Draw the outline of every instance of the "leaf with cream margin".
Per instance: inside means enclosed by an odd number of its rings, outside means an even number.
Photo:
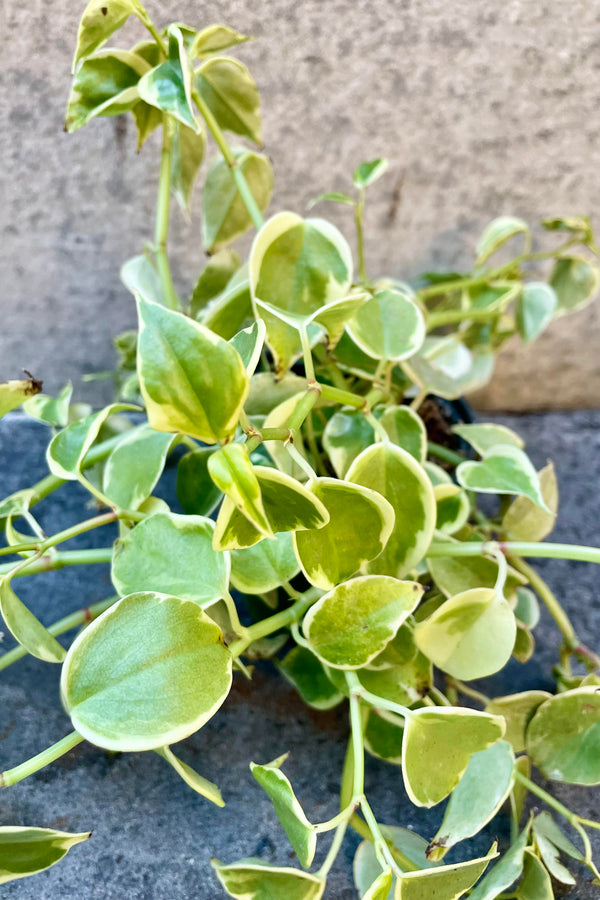
[[[148,104],[173,117],[196,133],[200,133],[201,126],[196,118],[195,108],[192,101],[193,83],[194,75],[181,30],[177,25],[170,25],[167,30],[168,42],[168,59],[146,73],[140,80],[137,87],[140,97]]]
[[[56,434],[48,446],[46,453],[46,458],[50,471],[58,477],[67,480],[77,480],[81,473],[82,465],[86,455],[97,438],[102,427],[110,416],[116,413],[124,411],[139,411],[141,407],[130,404],[117,403],[109,405],[103,409],[69,425]]]
[[[434,897],[444,900],[459,900],[479,879],[487,867],[490,860],[498,856],[495,842],[486,856],[481,858],[451,865],[446,865],[426,870],[405,873],[398,878],[396,888],[394,900],[430,900]]]
[[[370,573],[401,577],[411,570],[424,556],[432,538],[436,520],[436,507],[432,484],[422,466],[408,453],[390,442],[376,444],[363,451],[352,463],[346,475],[346,480],[370,488],[385,497],[394,509],[395,519],[394,528],[384,550],[367,568]]]
[[[263,321],[259,319],[247,328],[241,330],[234,335],[229,341],[239,354],[243,361],[249,376],[252,376],[259,362],[264,343],[266,333],[266,329]]]
[[[231,501],[235,506],[264,537],[273,537],[273,533],[266,517],[259,483],[245,448],[240,443],[231,443],[221,447],[210,456],[208,462],[208,471],[214,483]]]
[[[549,280],[550,285],[555,291],[558,302],[555,316],[561,316],[583,308],[595,298],[600,286],[600,271],[596,265],[586,258],[575,256],[560,258],[556,261]]]
[[[466,770],[472,755],[487,748],[503,737],[505,726],[503,718],[468,709],[448,707],[430,708],[426,707],[412,711],[406,718],[403,745],[403,773],[406,790],[412,802],[419,806],[430,807],[436,805],[453,791]]]
[[[281,766],[289,754],[284,754],[272,762],[266,765],[257,765],[251,761],[250,768],[253,776],[270,798],[273,804],[277,815],[303,868],[309,868],[314,858],[317,842],[317,834],[313,826],[308,820],[296,797],[288,778],[281,770]]]
[[[548,511],[544,510],[527,497],[519,496],[515,498],[504,515],[502,525],[510,540],[537,542],[544,540],[553,530],[558,509],[559,497],[558,484],[553,463],[549,461],[546,466],[538,472],[541,493]]]
[[[550,513],[542,495],[538,474],[526,454],[520,448],[506,444],[493,447],[482,461],[478,462],[465,461],[456,468],[456,480],[467,490],[483,493],[502,494],[513,494],[526,496],[542,509]]]
[[[156,431],[148,425],[143,425],[138,429],[133,429],[125,435],[109,456],[104,467],[102,488],[105,495],[123,509],[136,510],[152,493],[163,471],[168,454],[177,438],[172,435]]]
[[[328,677],[322,664],[318,657],[305,647],[296,644],[276,666],[290,684],[294,686],[306,704],[314,709],[327,710],[337,705],[344,699],[344,694],[336,688]]]
[[[462,424],[453,426],[452,431],[457,434],[474,448],[480,456],[485,457],[498,445],[511,445],[520,449],[524,449],[524,442],[518,434],[504,425],[484,423],[482,424]]]
[[[0,580],[0,612],[8,629],[21,646],[31,655],[46,662],[55,663],[62,663],[66,654],[65,650],[56,639],[17,596],[12,589],[9,578],[5,577]]]
[[[516,636],[516,620],[508,603],[502,594],[490,588],[475,588],[456,595],[445,602],[426,619],[415,626],[415,640],[419,648],[441,670],[459,679],[470,680],[487,676],[502,669],[511,656]]]
[[[558,304],[558,298],[552,286],[543,282],[527,282],[523,287],[516,304],[515,317],[517,328],[525,344],[529,344],[541,334],[552,320]]]
[[[228,895],[236,900],[270,900],[270,898],[281,898],[287,900],[321,900],[325,887],[325,881],[316,875],[289,867],[275,867],[260,859],[250,858],[227,865],[215,859],[211,860],[211,864],[218,878]]]
[[[513,842],[509,849],[476,886],[470,895],[470,900],[495,900],[505,890],[511,887],[520,876],[523,870],[523,864],[524,852],[528,842],[529,826],[522,831],[517,840]]]
[[[521,233],[529,240],[530,230],[528,224],[522,219],[509,216],[501,216],[491,221],[484,230],[477,243],[477,265],[481,265],[505,243],[513,237]]]
[[[552,697],[538,707],[527,727],[526,738],[527,752],[533,763],[547,779],[573,784],[592,785],[600,783],[600,694],[597,687],[590,686],[568,691]]]
[[[339,585],[319,599],[309,610],[304,619],[303,629],[311,650],[328,666],[349,670],[361,668],[377,656],[395,635],[399,628],[418,604],[423,592],[422,586],[416,582],[402,581],[386,576],[368,575],[358,577]]]
[[[461,529],[467,522],[471,511],[471,507],[465,491],[455,484],[442,484],[434,486],[434,494],[437,507],[436,530],[445,534],[452,535]]]
[[[224,340],[200,324],[186,316],[144,299],[138,295],[139,332],[138,347],[138,372],[141,391],[145,401],[150,425],[159,431],[184,433],[209,444],[232,438],[249,389],[249,379],[242,360],[236,350]]]
[[[503,716],[506,722],[506,730],[505,737],[512,745],[515,753],[520,753],[526,749],[526,733],[527,727],[537,708],[552,696],[549,692],[538,690],[532,690],[493,698],[486,707],[486,712],[495,715]]]
[[[41,828],[14,826],[0,826],[0,885],[39,873],[59,862],[73,846],[86,840],[91,836],[91,832],[85,833],[68,833],[46,828]]]
[[[196,71],[196,85],[198,92],[208,106],[219,126],[223,129],[248,138],[261,148],[263,142],[261,123],[259,93],[255,83],[246,66],[238,60],[230,57],[212,57],[201,65]]]
[[[383,359],[399,361],[412,357],[421,347],[424,341],[426,332],[424,316],[415,299],[402,291],[386,289],[375,292],[372,298],[359,308],[347,326],[347,331],[360,349],[373,359]]]
[[[271,540],[262,541],[250,547],[230,550],[231,564],[231,583],[237,590],[247,594],[263,594],[276,589],[284,582],[288,582],[298,574],[300,567],[294,551],[291,532],[280,532]]]
[[[77,46],[73,63],[74,70],[78,63],[91,54],[106,42],[114,32],[121,28],[132,14],[143,20],[145,13],[144,6],[135,0],[90,0],[83,13],[80,21],[77,39]]]
[[[205,179],[203,198],[203,242],[207,252],[213,253],[240,236],[253,226],[253,222],[226,161],[220,155],[210,166]],[[268,157],[246,148],[236,147],[232,151],[238,168],[242,173],[250,191],[260,211],[264,212],[270,201],[273,189],[273,171]]]
[[[427,451],[427,431],[420,416],[407,405],[385,407],[381,412],[380,422],[387,433],[391,441],[410,453],[420,463],[425,462]],[[376,409],[375,413],[376,417],[380,411]]]
[[[167,761],[187,785],[192,788],[195,792],[209,800],[216,805],[223,808],[225,804],[218,786],[201,776],[193,769],[176,756],[172,751],[170,747],[166,746],[161,748],[157,748],[155,752]]]
[[[184,739],[197,731],[216,713],[228,695],[232,679],[232,658],[222,639],[221,631],[196,603],[156,592],[141,592],[124,597],[90,624],[73,642],[63,665],[61,680],[61,697],[75,729],[88,741],[107,750],[134,751],[157,749]]]
[[[358,571],[364,571],[365,564],[378,556],[384,548],[394,526],[394,511],[390,503],[380,494],[365,487],[329,478],[319,478],[308,483],[307,487],[322,501],[329,513],[329,522],[317,531],[302,531],[294,534],[294,547],[303,571],[310,583],[326,591],[341,583]]]

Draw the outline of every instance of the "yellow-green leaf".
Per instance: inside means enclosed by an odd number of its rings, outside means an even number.
[[[0,885],[41,872],[59,862],[73,846],[86,840],[91,836],[91,832],[85,833],[68,833],[45,828],[10,826],[0,826]]]

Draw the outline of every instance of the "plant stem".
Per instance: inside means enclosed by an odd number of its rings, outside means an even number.
[[[428,450],[429,454],[452,464],[457,465],[465,461],[464,457],[452,450],[448,448],[431,441],[428,441]]]
[[[259,639],[289,626],[298,621],[319,596],[320,592],[316,588],[311,588],[302,595],[288,608],[279,612],[248,627],[244,637],[230,644],[229,649],[234,657],[240,656],[251,643]]]
[[[588,562],[600,563],[600,548],[585,546],[545,542],[541,543],[531,542],[454,542],[431,543],[426,555],[428,557],[470,557],[492,552],[499,547],[505,554],[535,558],[547,558],[564,559]]]
[[[453,309],[429,313],[427,320],[427,332],[432,331],[439,327],[449,324],[459,323],[467,320],[476,322],[483,321],[502,315],[502,310],[498,309],[480,309],[469,308],[465,309]]]
[[[44,751],[15,767],[0,773],[0,788],[11,786],[28,777],[65,754],[84,740],[78,732],[74,731]]]
[[[241,198],[256,229],[260,229],[264,223],[264,219],[236,158],[228,144],[219,125],[212,112],[197,90],[192,96],[228,167],[234,180]]]
[[[554,620],[564,639],[567,646],[572,649],[578,646],[579,642],[572,624],[553,592],[535,570],[522,560],[513,555],[508,555],[508,560],[511,565],[525,576],[548,610]]]
[[[95,619],[103,612],[115,603],[118,598],[116,595],[72,613],[49,626],[47,630],[54,636],[63,634],[81,625],[87,624]],[[22,645],[18,645],[0,656],[0,671],[4,670],[20,659],[28,655],[26,650]]]
[[[326,857],[322,865],[316,873],[316,876],[325,880],[338,854],[348,826],[348,815],[337,826],[334,837]]]
[[[28,564],[17,572],[13,572],[15,562],[0,565],[0,576],[7,575],[14,577],[37,574],[44,572],[61,569],[68,566],[91,564],[103,564],[112,562],[112,548],[98,548],[100,549],[76,550],[58,552],[52,555],[23,561]]]
[[[314,382],[308,386],[307,392],[301,397],[296,406],[293,413],[289,417],[284,426],[293,433],[299,429],[319,398],[320,394],[319,386]]]
[[[328,400],[353,407],[357,409],[362,409],[365,405],[365,398],[354,394],[349,391],[338,388],[327,384],[319,383],[320,391],[322,398]]]
[[[365,190],[363,187],[360,191],[359,200],[354,204],[354,208],[357,243],[357,249],[359,277],[362,284],[368,284],[368,278],[366,273],[364,247],[363,220],[365,201]]]
[[[165,306],[176,311],[180,308],[180,303],[174,288],[167,251],[170,210],[173,125],[169,116],[163,113],[163,139],[161,155],[155,231],[155,245],[154,249],[162,290]]]
[[[84,521],[76,525],[57,533],[46,540],[11,546],[0,548],[0,555],[5,555],[14,554],[20,552],[31,551],[42,552],[83,533],[106,524],[110,524],[125,516],[117,512],[112,511]]]

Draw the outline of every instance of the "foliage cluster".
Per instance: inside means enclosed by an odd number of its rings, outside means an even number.
[[[364,900],[553,898],[553,881],[575,884],[568,860],[585,865],[600,884],[587,830],[600,827],[565,808],[533,779],[532,768],[547,779],[585,785],[600,783],[598,657],[581,643],[555,596],[524,558],[547,556],[600,562],[600,549],[544,543],[554,524],[559,496],[552,464],[537,473],[516,433],[500,425],[459,423],[432,441],[431,397],[452,401],[489,380],[498,348],[515,333],[529,344],[555,319],[591,301],[600,282],[589,219],[577,217],[544,221],[553,248],[533,251],[530,227],[519,218],[496,218],[481,235],[471,273],[425,273],[415,284],[368,276],[363,245],[363,215],[368,188],[386,171],[384,159],[361,164],[353,174],[354,194],[328,193],[313,201],[345,204],[355,215],[357,271],[347,239],[327,220],[284,211],[262,220],[274,186],[271,166],[263,151],[258,89],[245,65],[229,52],[249,39],[225,25],[196,30],[179,22],[159,32],[138,0],[90,0],[80,24],[66,125],[72,132],[98,116],[134,115],[140,149],[154,130],[163,130],[155,242],[123,267],[122,278],[137,300],[139,330],[119,336],[118,400],[97,413],[71,402],[71,387],[50,398],[31,380],[0,385],[0,414],[18,406],[50,426],[47,478],[1,502],[8,561],[0,567],[0,612],[17,645],[0,656],[1,670],[28,654],[61,667],[61,699],[75,730],[54,746],[0,776],[7,788],[85,740],[108,751],[155,751],[206,801],[224,805],[219,788],[177,758],[170,746],[194,733],[219,711],[235,677],[251,677],[253,662],[268,657],[308,704],[320,711],[347,702],[351,732],[340,791],[340,813],[327,822],[313,823],[301,807],[285,772],[285,756],[250,768],[271,801],[302,868],[272,866],[258,859],[213,864],[216,875],[229,897],[318,900],[349,826],[364,838],[355,858],[355,884]],[[15,580],[65,566],[110,563],[115,596],[45,628],[15,593]],[[171,197],[187,212],[210,135],[218,152],[204,174],[203,241],[210,258],[185,302],[174,288],[167,251]],[[537,690],[490,698],[470,683],[532,656],[541,600],[561,631],[556,695]],[[380,823],[364,792],[365,751],[396,766],[410,802],[428,808],[450,798],[434,836]],[[0,828],[0,883],[37,873],[89,836],[39,828]],[[98,514],[49,537],[41,531],[33,507],[67,481],[81,482],[99,506]],[[506,803],[510,808],[513,841],[500,858],[495,845],[482,858],[447,863],[447,851],[480,831]],[[73,536],[117,522],[121,533],[114,546],[86,552],[61,549]],[[178,513],[153,494],[169,455],[177,461]],[[104,46],[131,16],[145,25],[150,37],[125,51]],[[229,245],[254,226],[257,232],[245,263]],[[530,792],[552,809],[530,816],[526,801]],[[321,867],[311,871],[317,844],[331,837]],[[67,650],[56,638],[80,628]],[[579,849],[562,829],[565,821],[580,838]],[[247,141],[231,149],[225,131]],[[497,495],[493,511],[478,496]],[[551,263],[547,280],[538,274],[546,259]]]

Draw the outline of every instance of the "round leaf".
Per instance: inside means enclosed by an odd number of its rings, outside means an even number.
[[[380,419],[381,424],[389,436],[391,441],[409,453],[420,463],[424,463],[427,452],[427,432],[423,421],[419,415],[408,406],[394,406],[383,409]],[[374,412],[377,416],[379,410]]]
[[[342,701],[344,695],[339,691],[328,678],[320,661],[314,654],[304,647],[296,645],[277,666],[287,680],[295,687],[304,701],[308,705],[316,709],[324,710],[332,708]]]
[[[344,478],[354,459],[374,442],[374,433],[373,429],[361,411],[346,409],[337,412],[329,419],[323,433],[323,445],[334,469],[339,478]]]
[[[547,692],[539,690],[532,690],[494,698],[486,707],[486,712],[499,716],[503,716],[506,722],[506,740],[510,742],[515,753],[520,753],[526,749],[526,732],[528,724],[539,706],[552,696]]]
[[[262,594],[277,588],[284,582],[290,581],[301,570],[293,548],[292,535],[288,532],[281,532],[272,540],[263,541],[251,547],[231,550],[231,582],[236,589],[247,594]]]
[[[376,292],[370,300],[359,308],[347,326],[347,330],[359,348],[371,358],[401,361],[413,356],[421,347],[425,338],[425,323],[422,312],[416,303],[408,294],[395,290],[386,289]]]
[[[486,227],[477,244],[477,264],[480,265],[496,252],[506,241],[520,233],[529,235],[529,227],[526,222],[519,218],[507,216],[503,216],[495,219]]]
[[[103,476],[103,491],[106,496],[119,506],[125,509],[135,510],[150,496],[162,473],[168,453],[175,441],[172,435],[156,431],[147,424],[127,433],[107,459]]]
[[[61,696],[75,728],[85,739],[108,750],[131,751],[155,749],[185,739],[203,726],[223,703],[230,689],[232,677],[232,657],[222,642],[221,631],[196,604],[179,598],[145,591],[123,598],[88,626],[74,641],[63,664],[61,683]]]
[[[215,551],[212,545],[215,527],[211,520],[200,516],[186,516],[168,513],[158,513],[144,519],[131,530],[128,535],[116,542],[113,556],[111,577],[115,588],[121,596],[140,591],[157,591],[170,594],[190,600],[200,605],[209,605],[222,597],[227,592],[230,566],[228,555]]]
[[[403,582],[387,576],[361,576],[336,587],[313,605],[304,619],[303,628],[311,648],[324,663],[335,668],[356,669],[367,664],[381,652],[419,602],[423,592],[422,586],[414,582]]]
[[[527,751],[532,761],[546,778],[573,784],[591,785],[600,783],[600,695],[596,687],[583,687],[554,696],[538,707],[527,728],[526,737]]]
[[[541,493],[548,510],[544,510],[527,497],[519,496],[511,503],[502,520],[502,526],[509,536],[509,540],[526,541],[541,541],[550,534],[554,527],[559,501],[558,485],[553,463],[550,462],[538,473]]]

